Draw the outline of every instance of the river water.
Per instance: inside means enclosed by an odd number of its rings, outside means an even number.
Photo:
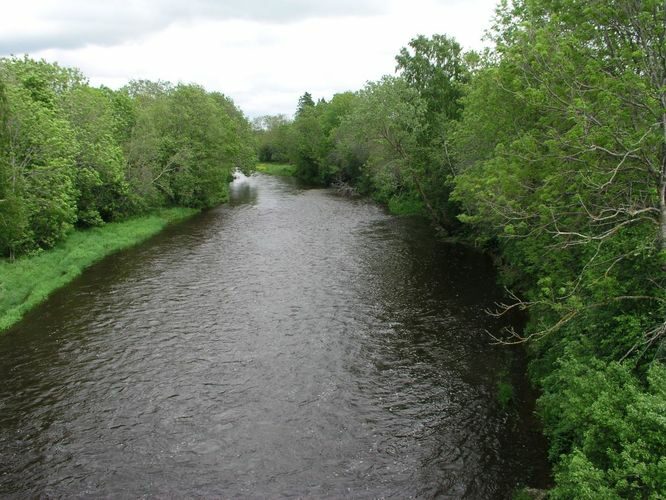
[[[482,254],[437,240],[432,228],[420,219],[392,217],[370,202],[339,197],[329,190],[300,188],[293,180],[258,175],[233,182],[231,203],[176,225],[142,245],[109,257],[53,296],[0,338],[0,496],[150,497],[508,498],[517,484],[541,485],[547,476],[544,447],[532,416],[531,396],[521,378],[522,362],[517,352],[490,344],[487,333],[501,326],[482,312],[497,299],[493,266]],[[500,378],[515,383],[515,403],[503,408],[496,397]]]

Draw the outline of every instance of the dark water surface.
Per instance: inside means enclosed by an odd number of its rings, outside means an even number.
[[[497,297],[492,266],[486,258],[465,248],[439,242],[426,222],[389,216],[370,202],[340,198],[326,190],[303,190],[289,180],[259,175],[233,183],[233,202],[175,226],[145,244],[106,259],[55,295],[0,339],[0,496],[208,497],[378,497],[507,498],[517,483],[539,484],[546,472],[542,443],[534,429],[528,395],[520,387],[520,357],[508,349],[491,346],[484,330],[499,328],[483,311]],[[497,380],[512,375],[517,385],[518,408],[502,409],[497,400]]]

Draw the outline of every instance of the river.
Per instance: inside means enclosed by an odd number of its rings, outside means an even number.
[[[395,218],[367,200],[343,198],[328,190],[300,188],[292,179],[256,175],[233,182],[231,202],[171,227],[148,242],[105,259],[55,294],[0,338],[0,496],[139,497],[509,498],[516,484],[542,485],[548,474],[543,443],[532,415],[533,397],[522,378],[523,364],[519,351],[491,345],[486,331],[496,331],[501,326],[483,312],[497,299],[494,269],[485,256],[462,246],[441,242],[427,222],[414,218]],[[512,380],[515,390],[514,403],[505,408],[497,401],[498,379]]]

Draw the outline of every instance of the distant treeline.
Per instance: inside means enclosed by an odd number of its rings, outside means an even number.
[[[219,93],[206,91],[197,85],[173,85],[164,82],[134,81],[118,91],[92,87],[79,71],[25,57],[0,59],[0,256],[12,257],[51,247],[65,236],[71,228],[97,226],[167,206],[208,207],[225,200],[231,174],[235,169],[252,169],[256,156],[251,125],[230,99]]]
[[[389,205],[396,212],[422,212],[447,229],[488,248],[503,259],[502,279],[508,290],[506,303],[497,306],[497,315],[520,309],[529,311],[529,324],[523,332],[507,332],[498,343],[527,343],[532,355],[530,374],[542,392],[537,405],[550,445],[556,483],[551,498],[663,498],[666,491],[666,369],[664,365],[666,328],[666,14],[663,0],[517,0],[500,4],[490,35],[494,46],[483,54],[465,51],[447,36],[417,37],[396,56],[397,74],[370,83],[360,91],[337,94],[328,102],[303,94],[293,121],[281,115],[256,120],[260,160],[293,163],[298,176],[313,183],[347,183]]]

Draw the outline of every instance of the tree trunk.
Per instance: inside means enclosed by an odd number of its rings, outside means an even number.
[[[659,221],[661,250],[666,250],[666,112],[663,112],[661,116],[661,126],[664,137],[664,141],[661,146],[661,174],[659,180],[659,206],[661,213],[661,217]],[[663,109],[666,109],[666,93],[662,93],[661,102]]]

